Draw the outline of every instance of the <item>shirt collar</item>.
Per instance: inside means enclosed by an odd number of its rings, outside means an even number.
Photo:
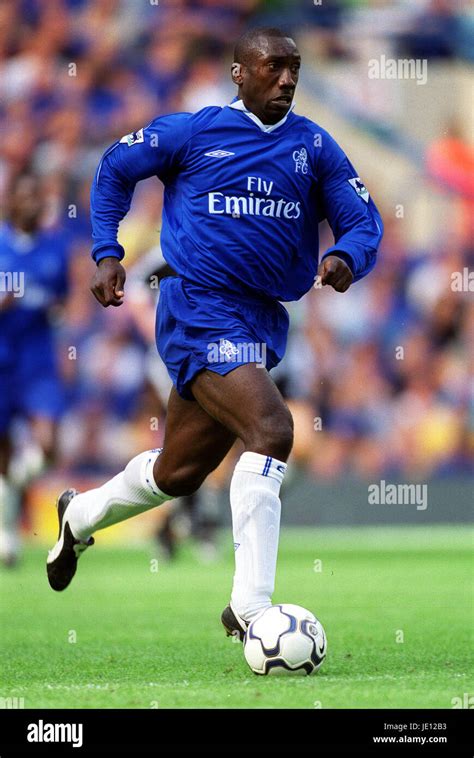
[[[295,105],[293,102],[288,112],[281,120],[274,124],[266,125],[253,113],[246,108],[242,99],[236,99],[227,106],[243,112],[265,133],[270,133],[283,125],[286,121],[290,112],[294,109]]]

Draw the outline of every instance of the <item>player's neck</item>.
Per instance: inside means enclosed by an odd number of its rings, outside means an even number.
[[[10,226],[14,232],[20,235],[29,236],[34,236],[38,230],[38,226],[35,224],[23,223],[18,220],[10,219],[9,222]]]
[[[246,103],[242,96],[240,94],[238,97],[241,102],[243,107],[247,113],[253,116],[261,122],[263,126],[268,127],[274,126],[278,121],[283,120],[277,118],[272,120],[272,118],[267,116],[261,112],[257,112],[258,109],[254,109]]]
[[[293,108],[293,105],[282,118],[274,123],[265,123],[258,115],[248,108],[242,98],[239,98],[231,103],[230,107],[243,112],[264,131],[272,131],[285,123],[289,115]]]

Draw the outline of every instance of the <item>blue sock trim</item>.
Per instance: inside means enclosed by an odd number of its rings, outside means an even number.
[[[268,473],[270,469],[273,458],[269,456],[267,456],[266,460],[262,473],[263,476],[268,476]]]

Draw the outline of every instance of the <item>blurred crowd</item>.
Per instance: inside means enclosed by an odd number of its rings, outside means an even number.
[[[88,290],[94,266],[90,258],[89,186],[103,149],[116,139],[144,125],[159,114],[178,110],[195,111],[208,104],[224,105],[235,95],[228,74],[232,43],[248,23],[279,23],[312,34],[326,58],[351,56],[346,29],[352,14],[359,13],[395,33],[399,50],[404,54],[472,59],[473,50],[465,42],[474,19],[466,3],[445,0],[417,3],[325,1],[316,14],[310,2],[266,0],[0,0],[0,197],[3,202],[12,176],[29,167],[40,176],[47,203],[46,224],[68,234],[70,250],[70,283],[57,324],[58,353],[67,393],[67,411],[61,422],[59,466],[84,471],[114,470],[138,451],[162,442],[167,383],[153,345],[153,281],[145,295],[133,267],[158,243],[162,195],[158,182],[150,180],[138,186],[131,211],[122,225],[120,237],[131,274],[128,303],[118,309],[101,309]],[[300,303],[288,305],[293,320],[288,353],[274,377],[293,407],[296,423],[295,459],[320,479],[352,474],[363,477],[442,475],[467,471],[472,450],[472,416],[467,357],[474,338],[474,313],[467,286],[459,292],[452,285],[452,274],[473,265],[467,235],[442,234],[435,250],[409,250],[399,229],[404,222],[389,212],[379,264],[370,276],[343,295],[316,288]],[[472,184],[460,188],[451,172],[452,190],[472,204]],[[384,213],[384,181],[370,189]],[[433,155],[427,171],[450,169]],[[322,248],[331,244],[328,231],[323,229]]]
[[[289,396],[304,399],[314,413],[312,434],[309,423],[309,408],[296,416],[304,432],[304,442],[295,449],[318,478],[330,478],[353,474],[367,480],[385,476],[417,478],[468,473],[473,467],[472,369],[468,361],[474,342],[474,313],[472,293],[452,290],[452,272],[462,272],[469,259],[469,252],[462,246],[450,246],[448,237],[441,241],[438,249],[419,252],[415,257],[400,241],[400,220],[386,218],[386,229],[378,264],[370,276],[353,287],[342,298],[332,291],[314,290],[293,308],[300,311],[300,327],[289,350]]]

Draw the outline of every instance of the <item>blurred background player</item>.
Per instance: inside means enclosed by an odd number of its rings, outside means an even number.
[[[67,274],[68,250],[63,233],[42,228],[45,206],[41,183],[33,173],[22,173],[13,180],[8,192],[6,221],[0,226],[0,268],[3,286],[0,295],[0,558],[5,565],[13,566],[19,557],[22,504],[28,485],[43,469],[55,460],[57,423],[64,406],[64,392],[57,365],[53,322],[55,311],[67,295]],[[18,427],[18,422],[26,422],[27,428]]]

